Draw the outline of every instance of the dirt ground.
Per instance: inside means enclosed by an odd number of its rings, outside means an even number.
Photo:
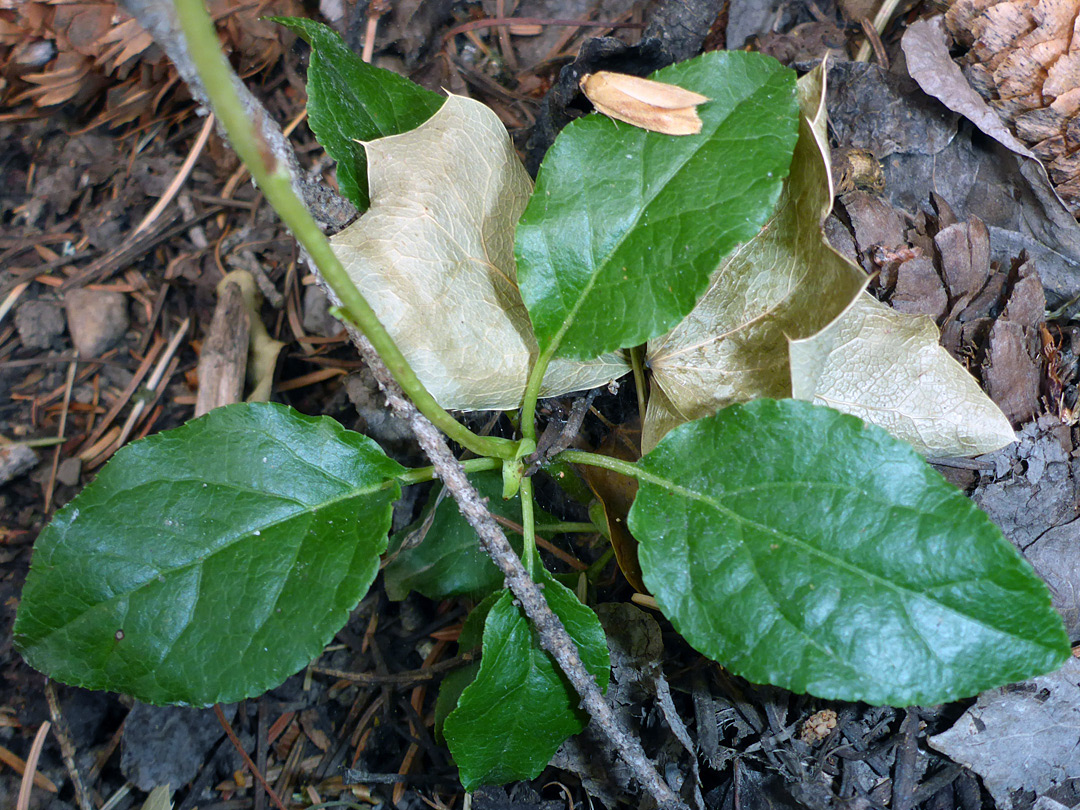
[[[399,458],[421,459],[406,432],[387,417],[367,375],[286,233],[216,131],[200,115],[153,46],[143,47],[122,70],[82,53],[78,92],[63,90],[55,50],[35,57],[33,49],[83,42],[50,0],[30,30],[0,2],[0,52],[5,57],[0,113],[0,696],[0,807],[15,807],[23,768],[42,723],[49,722],[30,808],[80,808],[71,774],[78,771],[90,807],[123,810],[142,805],[151,789],[168,784],[180,810],[264,810],[269,804],[212,710],[149,707],[121,696],[50,685],[13,650],[11,628],[35,538],[53,513],[74,497],[121,445],[191,419],[199,390],[196,366],[210,333],[220,279],[233,268],[251,271],[262,295],[261,318],[280,351],[271,398],[378,437]],[[934,10],[921,3],[901,4],[869,61],[852,61],[874,8],[807,0],[644,5],[626,0],[488,0],[481,4],[428,0],[373,7],[325,0],[316,7],[281,2],[275,10],[327,19],[359,53],[375,19],[374,61],[428,86],[478,98],[496,110],[532,170],[561,126],[588,107],[559,74],[569,64],[642,73],[704,49],[752,47],[804,71],[830,51],[829,107],[838,203],[827,228],[834,245],[875,275],[874,292],[899,310],[929,314],[942,329],[943,344],[968,366],[1019,431],[1019,443],[978,460],[940,459],[939,469],[993,518],[1050,583],[1075,643],[1080,633],[1080,461],[1076,420],[1080,246],[1008,149],[919,89],[907,73],[899,39],[909,25]],[[1051,763],[1055,776],[1029,783],[964,767],[926,742],[951,727],[975,701],[905,710],[826,701],[742,682],[691,650],[659,615],[630,606],[632,590],[613,566],[600,596],[610,632],[642,632],[661,649],[665,688],[629,688],[638,658],[615,659],[620,706],[666,777],[702,808],[993,808],[1008,794],[1017,808],[1080,807],[1080,762]],[[449,659],[468,606],[461,601],[389,600],[379,582],[317,662],[265,696],[226,708],[224,715],[257,768],[289,807],[340,806],[459,807],[464,801],[455,766],[431,729],[441,661]],[[250,15],[234,14],[226,36],[250,86],[290,135],[305,168],[332,186],[334,171],[304,122],[306,46]],[[585,732],[536,781],[476,792],[473,808],[641,804],[628,775]],[[584,435],[593,446],[632,409],[626,388],[597,398]],[[562,554],[590,564],[603,551],[596,539],[560,537]],[[554,487],[541,487],[546,508],[566,519],[588,519]],[[519,31],[472,24],[508,15],[528,20]],[[408,524],[419,505],[412,500],[397,509],[396,524]],[[26,89],[44,86],[65,97],[59,104]],[[1080,694],[1058,708],[1080,720]],[[697,25],[705,39],[689,46],[684,31]]]

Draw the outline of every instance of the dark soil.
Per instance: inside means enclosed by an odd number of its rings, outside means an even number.
[[[142,235],[132,234],[186,159],[204,123],[178,95],[155,120],[114,130],[85,128],[107,100],[35,114],[21,109],[0,121],[0,299],[14,302],[0,323],[0,439],[36,444],[22,459],[0,444],[0,615],[0,804],[14,808],[21,778],[12,764],[28,756],[36,733],[51,718],[43,676],[26,666],[11,645],[11,628],[35,538],[53,513],[75,496],[116,449],[115,439],[138,399],[147,402],[125,433],[125,441],[179,425],[192,416],[198,381],[193,372],[215,308],[217,282],[235,266],[254,271],[265,297],[261,315],[273,337],[285,342],[272,399],[390,440],[394,454],[420,461],[416,448],[376,410],[359,362],[298,260],[296,247],[249,181],[227,186],[238,164],[214,132],[177,197]],[[614,625],[643,628],[662,641],[662,686],[631,683],[637,660],[614,670],[621,708],[670,782],[707,808],[978,808],[994,806],[977,777],[927,746],[925,739],[948,728],[969,704],[895,710],[824,701],[742,682],[692,651],[659,616],[635,608]],[[315,665],[320,669],[369,674],[367,683],[304,670],[267,695],[225,709],[243,747],[290,808],[335,801],[409,808],[459,806],[464,799],[453,763],[430,723],[438,684],[421,670],[454,655],[454,640],[470,604],[417,598],[391,603],[377,584]],[[380,25],[375,60],[435,88],[473,95],[495,108],[533,168],[560,127],[585,108],[575,89],[578,75],[601,67],[639,73],[723,44],[724,30],[757,35],[761,47],[802,68],[826,46],[841,50],[859,29],[830,2],[780,4],[766,20],[738,3],[660,4],[660,11],[617,0],[525,0],[504,14],[565,19],[591,18],[632,24],[612,31],[548,26],[540,36],[506,41],[485,28],[442,41],[452,25],[505,11],[437,1],[397,4]],[[57,684],[62,729],[94,808],[139,807],[153,787],[169,784],[177,807],[223,810],[270,807],[212,710],[157,708]],[[942,467],[1025,548],[1056,527],[1078,526],[1078,436],[1045,401],[1047,368],[1018,362],[1015,374],[1033,380],[1034,396],[1009,405],[1028,443],[973,466]],[[837,244],[880,276],[882,298],[896,294],[896,249],[977,213],[940,185],[934,190],[958,209],[947,216],[925,193],[917,200],[875,191],[872,215],[852,185],[837,212]],[[635,785],[586,733],[534,782],[476,792],[474,808],[641,803]],[[280,122],[292,121],[304,107],[305,46],[298,44],[275,67],[248,82]],[[54,786],[34,789],[30,807],[71,808],[79,805],[56,735],[48,736],[37,768]],[[881,75],[842,65],[833,124],[841,148],[859,144],[858,93]],[[946,127],[950,145],[958,123],[929,104],[877,122],[922,146]],[[588,417],[582,438],[594,447],[635,408],[630,385],[594,403],[607,422]],[[291,136],[303,161],[332,184],[333,174],[305,123]],[[93,323],[76,327],[65,309],[79,289],[106,295]],[[545,508],[567,519],[583,519],[581,508],[548,482],[540,483]],[[613,567],[601,589],[600,602],[627,605],[633,591]],[[994,164],[995,153],[962,125],[957,139],[967,159]],[[363,6],[349,5],[338,24],[359,51],[366,19]],[[994,259],[1004,297],[1019,280],[1020,252]],[[1004,300],[988,303],[976,347],[984,354]],[[558,545],[588,563],[600,554],[599,544],[563,537]],[[1047,327],[1074,353],[1080,340],[1064,319]],[[881,159],[887,171],[910,172],[903,145]],[[1035,565],[1051,572],[1076,561],[1075,550]],[[164,379],[153,392],[144,391],[146,372],[162,362]],[[943,294],[912,282],[905,295],[936,300]],[[859,236],[874,228],[896,234],[896,244]],[[1068,807],[1080,801],[1070,782],[1055,796]],[[415,498],[397,510],[399,526],[413,518]],[[681,725],[694,741],[688,752],[670,729]],[[1038,330],[1042,311],[1014,329]],[[900,27],[884,43],[895,55]],[[170,359],[165,344],[184,329]],[[1051,289],[1051,309],[1068,298]],[[1076,385],[1071,366],[1061,384]],[[1018,384],[998,382],[1012,397]]]

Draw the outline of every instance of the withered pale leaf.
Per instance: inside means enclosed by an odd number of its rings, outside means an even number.
[[[651,131],[672,135],[687,135],[700,133],[702,122],[696,110],[696,105],[709,101],[708,97],[675,85],[630,75],[606,71],[600,71],[593,74],[585,74],[580,81],[580,88],[597,110],[608,117]]]
[[[513,249],[515,225],[528,200],[532,184],[497,116],[488,107],[464,97],[451,96],[434,116],[414,130],[366,143],[371,207],[365,215],[331,240],[336,254],[426,387],[443,407],[462,410],[511,409],[520,405],[532,357],[539,351],[517,286]],[[605,384],[629,370],[621,356],[610,355],[593,361],[554,360],[549,366],[540,395],[550,396]]]
[[[813,335],[834,319],[859,294],[868,279],[862,271],[833,251],[824,238],[822,224],[831,209],[833,195],[825,128],[824,87],[822,72],[818,68],[798,81],[802,118],[791,169],[776,211],[757,236],[730,255],[714,273],[708,291],[686,319],[666,335],[648,342],[647,359],[654,375],[642,439],[642,452],[649,452],[668,430],[684,422],[704,417],[732,403],[763,397],[783,398],[791,395],[787,339]]]
[[[1016,440],[1006,415],[983,392],[974,378],[939,345],[939,332],[930,317],[900,313],[864,292],[846,312],[817,335],[790,343],[792,396],[852,414],[889,431],[892,435],[911,444],[920,453],[930,456],[972,456],[994,451]]]
[[[636,76],[608,71],[599,71],[595,73],[584,75],[581,80],[582,89],[592,101],[595,95],[605,101],[615,94],[642,102],[663,109],[675,109],[694,106],[709,101],[708,97],[672,84]]]

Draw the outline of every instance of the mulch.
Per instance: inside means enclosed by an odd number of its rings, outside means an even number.
[[[262,317],[272,337],[283,342],[272,399],[364,430],[374,418],[348,389],[362,369],[285,232],[218,135],[179,92],[156,112],[115,129],[87,127],[109,102],[104,95],[83,104],[2,116],[0,131],[0,473],[0,549],[0,806],[14,808],[23,766],[44,723],[58,730],[44,742],[30,807],[65,809],[80,804],[70,772],[77,769],[92,807],[122,810],[141,805],[152,786],[169,783],[180,810],[264,810],[272,806],[212,710],[146,708],[126,698],[56,685],[52,711],[43,676],[27,667],[12,647],[11,628],[33,541],[51,515],[74,497],[122,445],[191,419],[198,389],[196,368],[217,301],[216,285],[232,268],[251,271],[263,293]],[[660,619],[670,693],[642,693],[630,710],[650,754],[672,775],[687,779],[699,768],[705,807],[981,808],[994,805],[974,775],[919,742],[949,727],[967,704],[899,710],[823,701],[741,682],[695,653]],[[229,709],[227,722],[263,779],[290,808],[337,802],[443,810],[463,805],[456,769],[431,727],[438,680],[454,663],[454,643],[468,609],[462,601],[434,603],[416,596],[393,603],[377,587],[316,663],[268,694]],[[649,63],[657,54],[636,48],[645,19],[638,5],[602,2],[512,3],[499,0],[488,7],[398,3],[380,23],[376,62],[407,72],[428,87],[472,95],[493,107],[533,164],[575,104],[557,75],[585,46],[590,59]],[[570,753],[532,783],[478,791],[471,800],[476,808],[512,808],[636,800],[631,785],[620,783],[616,762],[601,767],[613,785],[599,788],[595,766]],[[248,82],[278,121],[295,124],[291,137],[304,166],[332,183],[333,173],[304,120],[304,45]],[[913,289],[897,256],[907,229],[928,239],[964,218],[941,211],[894,228],[899,240],[885,256],[851,238],[852,255],[879,273],[882,296]],[[123,301],[122,314],[88,327],[101,350],[77,353],[73,321],[85,290]],[[837,47],[836,30],[819,28],[832,4],[788,12],[788,29],[813,22],[815,42]],[[797,62],[810,46],[801,38],[770,35],[764,47]],[[371,18],[359,6],[340,22],[358,52]],[[1046,365],[1036,368],[1036,400],[1014,405],[1019,423],[1037,418]],[[695,726],[697,752],[686,752],[667,730],[676,721]],[[616,422],[633,404],[606,394],[594,406]],[[842,207],[848,227],[858,224],[864,191],[849,190]],[[527,37],[490,24],[490,17],[528,16]],[[977,313],[986,336],[1000,315],[1003,298]],[[612,573],[604,599],[628,599],[632,590]],[[1002,296],[1020,278],[1021,264],[991,271],[1003,275]],[[1055,347],[1072,338],[1068,327],[1050,326]],[[958,485],[975,488],[977,472],[953,473]],[[1055,367],[1059,386],[1072,384],[1073,369]],[[570,549],[588,562],[600,552],[589,546]],[[604,428],[592,418],[586,426],[598,443]],[[588,21],[588,25],[550,25],[551,18]],[[937,300],[945,293],[919,290],[908,295]],[[7,442],[26,444],[16,458]],[[614,32],[619,40],[588,41]]]

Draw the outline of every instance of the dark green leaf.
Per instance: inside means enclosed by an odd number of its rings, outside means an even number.
[[[81,687],[128,693],[145,702],[206,705],[260,695],[303,667],[341,627],[376,575],[399,487],[393,479],[403,470],[368,438],[345,430],[331,418],[309,418],[283,406],[264,403],[222,407],[184,426],[134,443],[118,451],[96,480],[59,513],[38,539],[15,626],[15,643],[29,663],[55,679]]]
[[[444,722],[446,718],[456,707],[463,690],[474,681],[480,669],[480,661],[475,661],[446,675],[440,684],[435,709],[435,732],[437,737],[442,739]],[[502,591],[491,594],[472,610],[464,623],[458,639],[458,652],[463,655],[479,649],[482,643],[482,637],[487,617],[494,606],[502,595]]]
[[[475,679],[480,669],[480,662],[476,661],[449,672],[440,683],[434,713],[434,728],[436,739],[445,744],[444,729],[446,719],[456,708],[462,693]]]
[[[1069,656],[1069,642],[1044,584],[989,519],[905,444],[851,416],[799,401],[758,400],[676,428],[637,464],[645,474],[628,520],[639,545],[644,581],[673,625],[695,648],[745,678],[827,698],[897,705],[942,703],[1052,670]]]
[[[755,53],[719,51],[663,69],[650,77],[700,93],[712,99],[697,108],[704,125],[699,135],[670,136],[635,128],[596,114],[571,123],[559,136],[543,161],[533,196],[516,231],[517,278],[542,352],[555,348],[555,356],[585,359],[643,342],[670,329],[691,310],[720,262],[736,245],[753,237],[774,210],[799,132],[795,74],[771,58]]]
[[[308,19],[273,17],[272,19],[303,37],[311,46],[307,80],[309,124],[318,142],[337,163],[337,179],[341,192],[363,212],[369,204],[365,153],[363,145],[356,141],[365,141],[409,131],[427,120],[443,104],[444,98],[397,74],[367,64],[345,44],[339,35],[329,27]]]
[[[463,691],[456,708],[445,720],[444,733],[467,791],[483,784],[500,784],[514,780],[534,778],[545,767],[564,740],[582,729],[587,719],[579,708],[579,698],[549,655],[539,648],[530,625],[508,590],[501,596],[488,615],[484,630],[481,668],[475,680]],[[603,690],[609,678],[609,659],[604,632],[595,613],[544,572],[540,578],[549,607],[560,617],[579,649],[586,668],[596,677]]]
[[[388,596],[394,600],[404,599],[411,590],[437,600],[453,596],[483,594],[502,587],[504,577],[497,567],[479,547],[476,533],[463,517],[452,498],[445,497],[435,508],[435,515],[420,545],[399,553],[384,569],[384,582]],[[496,470],[473,474],[470,478],[482,496],[488,499],[488,508],[492,513],[520,525],[522,520],[520,498],[502,500],[502,474]],[[408,535],[420,530],[437,498],[438,489],[432,493],[426,510],[418,521],[393,537],[390,546],[392,551],[398,548]],[[515,551],[521,552],[520,533],[508,533]],[[537,520],[542,521],[551,517],[541,510],[537,510]]]

